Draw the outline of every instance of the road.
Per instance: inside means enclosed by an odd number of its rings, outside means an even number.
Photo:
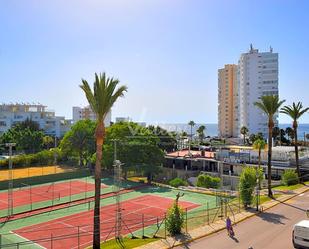
[[[248,219],[234,226],[235,238],[233,239],[227,236],[226,230],[219,232],[198,240],[194,241],[189,244],[178,247],[176,248],[209,249],[246,249],[251,247],[254,249],[272,249],[276,248],[281,249],[290,249],[294,248],[292,244],[292,235],[293,225],[299,221],[307,218],[305,210],[309,208],[309,191],[293,198],[286,202],[278,205],[268,210],[263,213]]]

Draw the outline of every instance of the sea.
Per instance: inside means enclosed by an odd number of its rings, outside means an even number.
[[[191,127],[187,124],[179,123],[161,123],[157,124],[155,124],[165,129],[170,132],[173,131],[177,132],[181,132],[186,131],[189,135],[191,131]],[[204,125],[206,128],[205,135],[208,136],[213,137],[218,136],[218,125],[215,123],[208,123],[204,124],[196,124],[193,128],[193,133],[195,133],[199,126]],[[298,130],[299,140],[303,139],[304,135],[305,134],[309,133],[309,124],[299,124]],[[279,124],[279,128],[282,129],[286,129],[287,127],[291,127],[291,124]]]

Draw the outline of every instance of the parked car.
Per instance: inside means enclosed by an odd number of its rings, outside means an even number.
[[[292,236],[293,236],[292,240],[294,248],[304,248],[309,249],[309,220],[303,220],[294,225],[293,232]]]

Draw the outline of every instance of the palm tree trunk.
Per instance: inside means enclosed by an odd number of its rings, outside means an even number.
[[[103,121],[99,121],[96,130],[96,155],[95,176],[95,203],[94,210],[93,239],[93,249],[100,249],[100,206],[101,184],[101,164],[103,148],[104,134],[104,128]]]
[[[268,144],[268,195],[269,197],[273,197],[271,186],[271,167],[272,149],[272,136],[273,122],[272,117],[270,121],[269,119],[269,127]]]
[[[259,148],[259,154],[258,169],[260,173],[261,165],[261,148]],[[261,182],[259,178],[258,181],[259,187],[258,185],[260,191],[261,189]]]
[[[294,136],[295,142],[294,140],[295,154],[296,165],[298,177],[299,182],[302,182],[301,177],[300,169],[299,164],[299,159],[298,144],[297,128],[297,126],[293,125],[295,137]]]

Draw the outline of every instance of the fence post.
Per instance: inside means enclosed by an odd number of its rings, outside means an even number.
[[[186,222],[186,234],[188,231],[188,226],[187,228],[188,222],[188,218],[187,211],[188,213],[187,209],[188,208],[185,209],[186,213],[185,211],[186,217],[185,216]]]
[[[51,232],[51,249],[53,249],[53,234]]]
[[[210,224],[210,220],[209,209],[209,202],[207,202],[207,216],[208,226]]]
[[[78,231],[78,249],[80,248],[80,227],[79,226],[77,227]]]
[[[72,198],[72,185],[71,181],[72,181],[70,178],[69,185],[69,202],[71,206]]]
[[[87,197],[87,179],[88,177],[86,175],[85,188],[85,200]]]
[[[142,214],[142,238],[145,238],[144,229],[144,214]]]
[[[165,230],[164,237],[166,240],[167,233],[166,220],[166,215],[165,213],[164,224]]]
[[[33,209],[32,196],[32,188],[30,184],[29,187],[30,192],[29,190],[30,194],[30,208],[32,212]]]
[[[238,211],[240,214],[240,193],[238,191]]]

